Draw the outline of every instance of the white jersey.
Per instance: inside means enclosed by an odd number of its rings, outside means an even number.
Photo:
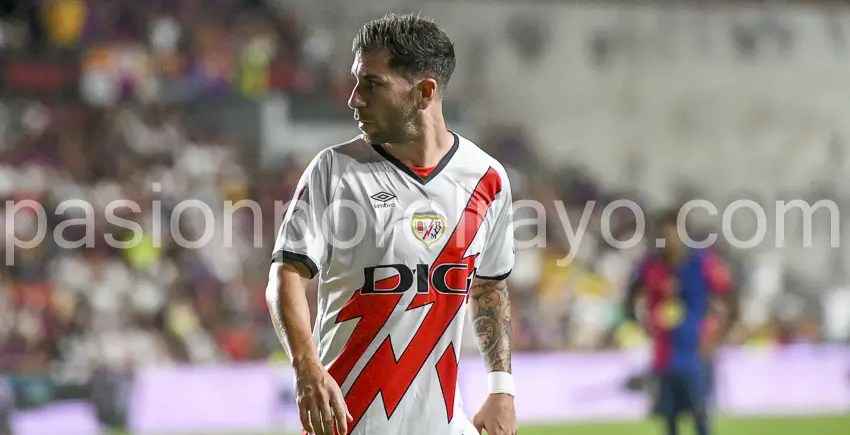
[[[323,362],[340,386],[354,420],[352,435],[467,435],[478,434],[463,411],[457,387],[458,364],[469,288],[473,277],[505,279],[512,270],[514,258],[511,190],[504,167],[473,143],[456,134],[453,148],[425,178],[392,156],[382,146],[371,145],[359,138],[321,151],[304,172],[279,232],[272,261],[291,260],[302,261],[319,280],[318,313],[313,336]]]

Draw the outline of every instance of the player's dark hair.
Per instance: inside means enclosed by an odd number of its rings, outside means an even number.
[[[441,89],[445,89],[454,71],[456,63],[454,45],[448,36],[433,20],[412,14],[399,15],[395,14],[388,14],[362,26],[353,40],[352,52],[367,52],[386,51],[390,54],[389,67],[410,79],[423,76],[433,78]]]

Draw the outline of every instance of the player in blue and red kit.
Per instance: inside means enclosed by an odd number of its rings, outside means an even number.
[[[658,386],[657,397],[657,412],[664,417],[669,435],[677,435],[679,415],[690,413],[693,417],[698,435],[709,435],[707,400],[710,392],[712,359],[716,348],[724,339],[737,317],[738,307],[732,288],[731,275],[717,254],[710,250],[689,248],[682,239],[677,226],[678,211],[669,211],[660,216],[657,227],[664,239],[664,247],[649,255],[639,267],[627,300],[628,312],[633,319],[637,319],[637,301],[641,296],[645,302],[644,322],[653,339],[654,347],[652,370]]]

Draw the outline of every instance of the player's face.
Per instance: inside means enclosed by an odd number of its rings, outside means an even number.
[[[373,144],[388,143],[403,143],[416,135],[418,110],[415,97],[416,87],[405,78],[389,67],[389,54],[385,52],[357,52],[351,71],[356,83],[348,103],[354,111],[354,117],[366,141]]]

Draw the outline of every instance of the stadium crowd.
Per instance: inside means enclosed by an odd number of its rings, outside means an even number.
[[[275,201],[287,202],[310,155],[293,153],[283,166],[264,172],[237,130],[194,123],[182,102],[194,96],[233,92],[252,98],[268,86],[317,98],[347,98],[346,84],[325,68],[328,49],[320,36],[306,36],[295,15],[231,0],[160,2],[116,1],[101,9],[88,9],[82,0],[48,1],[42,19],[25,14],[3,20],[3,49],[8,52],[36,47],[86,51],[80,99],[55,101],[7,100],[0,102],[0,196],[4,199],[2,255],[15,260],[0,269],[0,371],[7,373],[49,373],[58,378],[83,382],[98,368],[263,359],[280,351],[268,319],[264,295],[270,253],[276,230]],[[514,351],[586,350],[647,345],[639,327],[624,321],[622,306],[632,269],[646,250],[642,244],[626,251],[610,248],[601,240],[600,209],[596,207],[581,246],[571,246],[556,218],[547,220],[545,248],[520,249],[512,279]],[[575,228],[587,201],[603,203],[626,198],[641,202],[629,192],[608,190],[577,166],[549,168],[522,129],[495,127],[483,133],[480,144],[510,167],[516,199],[538,199],[556,216],[555,200],[562,200]],[[822,341],[820,301],[794,296],[780,301],[735,335],[735,343]],[[190,199],[201,200],[214,210],[216,224],[209,243],[197,250],[179,246],[168,226],[177,204]],[[126,205],[135,201],[142,209],[132,212],[121,206],[121,216],[138,225],[143,236],[127,249],[117,249],[104,242],[110,235],[121,241],[129,235],[104,218],[108,204]],[[46,242],[6,252],[11,237],[29,240],[38,226],[38,216],[23,209],[11,213],[10,208],[29,199],[46,209]],[[256,228],[251,209],[240,209],[233,222],[233,244],[228,244],[221,204],[250,198],[260,205],[262,223]],[[203,218],[189,209],[178,222],[181,235],[195,241],[203,234]],[[734,267],[742,296],[753,273],[735,252],[727,250],[724,255]],[[92,205],[93,231],[73,221],[85,215],[79,206],[56,212],[61,201],[80,199]],[[53,239],[54,229],[70,242],[90,235],[94,247],[62,248]],[[628,214],[615,215],[614,232],[627,238],[635,223]],[[556,263],[575,249],[576,260],[564,267]],[[522,241],[534,236],[526,226],[516,233]],[[253,245],[255,228],[261,230],[261,246]],[[784,277],[785,287],[794,286],[793,277]],[[751,307],[763,306],[761,299],[752,299]]]

